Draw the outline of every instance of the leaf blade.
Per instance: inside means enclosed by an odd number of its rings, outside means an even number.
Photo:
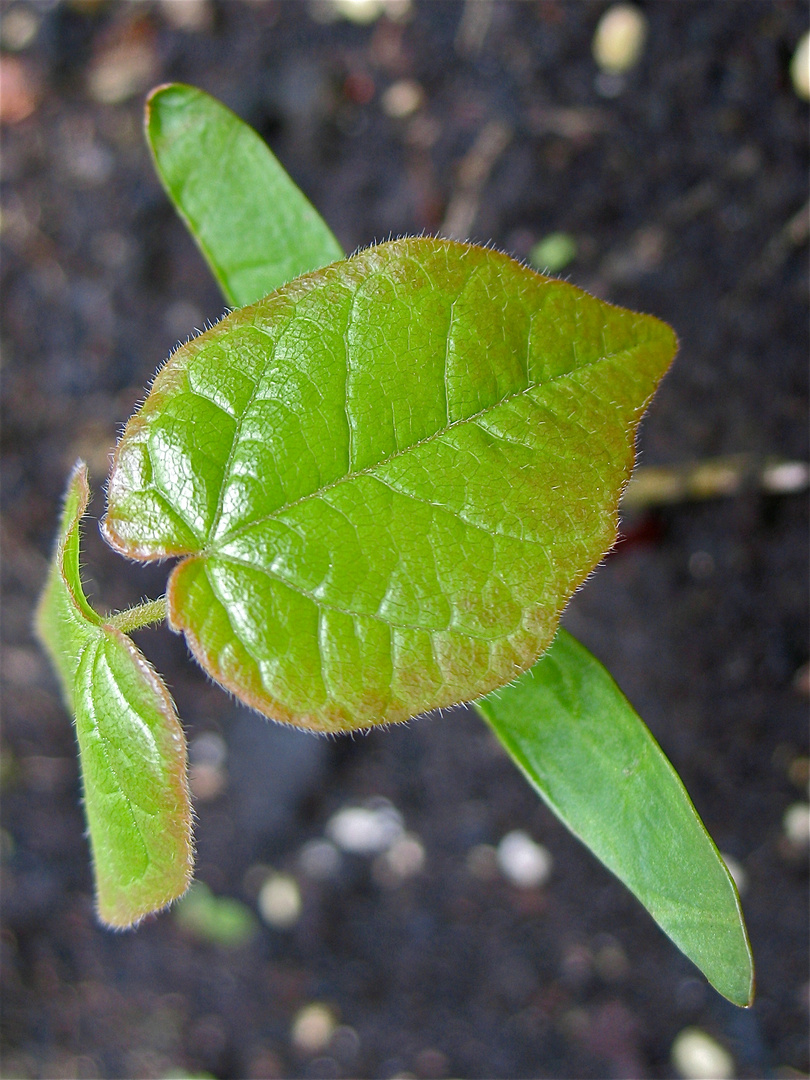
[[[674,334],[660,322],[603,303],[564,283],[541,277],[495,252],[448,242],[415,239],[380,246],[306,277],[230,317],[173,355],[119,444],[109,488],[105,534],[114,547],[132,557],[189,556],[172,573],[167,594],[170,618],[212,677],[270,716],[330,731],[390,721],[478,695],[515,677],[550,643],[563,604],[615,538],[617,498],[634,462],[634,433],[641,412],[675,352]]]
[[[670,762],[602,665],[562,629],[551,647],[536,665],[512,684],[474,704],[530,783],[561,821],[634,893],[664,931],[702,971],[719,992],[739,1006],[751,1005],[754,983],[753,962],[736,886]]]
[[[130,639],[95,613],[84,597],[79,567],[79,527],[89,499],[86,469],[80,462],[70,477],[56,552],[37,614],[36,632],[58,671],[65,699],[75,718],[85,809],[92,851],[98,915],[105,924],[121,928],[131,926],[147,913],[163,907],[186,891],[192,872],[191,814],[186,775],[185,739],[167,688]]]
[[[194,87],[176,83],[156,88],[147,99],[145,128],[157,172],[169,197],[205,257],[228,302],[236,306],[248,305],[303,273],[343,258],[343,251],[331,231],[283,169],[258,134],[220,102]]]

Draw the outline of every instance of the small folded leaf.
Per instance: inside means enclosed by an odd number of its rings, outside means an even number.
[[[673,941],[702,971],[717,990],[738,1006],[750,1005],[753,995],[753,962],[736,886],[678,777],[657,743],[602,665],[562,629],[553,644],[537,664],[512,684],[475,704],[528,780],[558,817],[633,892]]]
[[[259,135],[225,106],[197,88],[172,83],[154,90],[147,101],[146,134],[164,188],[207,260],[229,303],[239,306],[251,303],[301,274],[343,258],[343,250],[325,223],[280,165]]]
[[[299,279],[256,304],[242,309],[173,354],[119,443],[109,487],[105,535],[114,547],[135,559],[187,556],[171,573],[168,590],[169,623],[184,632],[195,655],[214,678],[266,715],[321,730],[348,729],[393,721],[479,695],[511,680],[549,645],[565,602],[615,539],[617,502],[632,466],[638,418],[675,353],[675,334],[662,322],[599,302],[573,286],[540,276],[495,251],[440,240],[412,239],[385,244]]]
[[[85,805],[95,872],[98,914],[104,923],[123,928],[181,895],[188,886],[192,868],[191,817],[186,775],[186,749],[184,735],[166,686],[130,639],[94,612],[85,599],[79,569],[80,523],[89,499],[86,466],[78,464],[69,482],[55,557],[37,615],[37,631],[60,676],[66,702],[75,716]]]

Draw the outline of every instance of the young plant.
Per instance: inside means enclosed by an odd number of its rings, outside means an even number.
[[[604,668],[557,623],[568,599],[616,540],[618,501],[632,469],[637,422],[677,350],[673,331],[657,319],[616,308],[488,249],[436,239],[410,238],[376,246],[345,259],[333,235],[256,134],[223,106],[192,86],[169,85],[152,92],[147,109],[147,136],[163,186],[203,252],[234,311],[170,356],[116,447],[102,535],[119,553],[140,561],[174,558],[165,598],[103,617],[84,598],[79,567],[79,531],[89,494],[85,467],[79,462],[69,483],[57,549],[36,622],[75,717],[100,919],[125,928],[184,893],[193,869],[184,736],[166,688],[127,634],[165,617],[213,679],[267,717],[317,731],[339,732],[402,720],[432,709],[471,700],[535,789],[567,826],[623,881],[719,991],[740,1006],[752,1001],[753,967],[736,887],[671,765]]]

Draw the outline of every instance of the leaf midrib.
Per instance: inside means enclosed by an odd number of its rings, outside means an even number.
[[[364,468],[347,473],[326,485],[275,508],[272,512],[240,525],[218,538],[214,544],[208,544],[193,554],[207,556],[220,554],[219,548],[243,533],[266,521],[274,520],[291,509],[317,498],[345,483],[352,482],[362,476],[370,475],[401,457],[444,437],[457,427],[475,422],[514,400],[551,385],[572,379],[577,373],[595,368],[599,365],[631,354],[638,349],[646,347],[649,343],[644,342],[616,352],[601,356],[591,363],[540,382],[533,382],[509,395],[469,416],[454,421],[428,436]],[[221,520],[221,509],[225,486],[223,482],[223,488],[215,517],[209,530],[209,538]],[[232,458],[239,441],[236,436],[228,461]],[[256,400],[253,394],[250,401]]]
[[[138,878],[131,879],[133,885],[139,883],[147,876],[152,860],[148,844],[141,824],[138,820],[132,800],[126,793],[122,779],[108,751],[110,740],[102,733],[94,698],[91,692],[84,695],[84,705],[92,733],[95,737],[98,749],[105,761],[110,774],[115,780],[118,795],[123,799],[129,817],[142,848],[145,861],[143,871]],[[98,682],[98,672],[104,640],[101,634],[96,641],[87,646],[96,649],[91,661],[91,679],[93,683]],[[144,811],[149,817],[157,817],[157,812]],[[103,797],[99,794],[99,800]]]

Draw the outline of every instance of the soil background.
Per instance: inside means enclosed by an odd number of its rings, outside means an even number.
[[[788,807],[807,802],[807,509],[804,494],[769,495],[753,479],[733,498],[661,506],[625,520],[626,539],[570,605],[565,622],[609,667],[674,762],[716,842],[746,873],[743,900],[759,975],[756,1005],[742,1012],[716,995],[631,897],[546,811],[474,715],[462,709],[363,737],[327,740],[280,728],[237,707],[188,662],[183,641],[159,629],[137,637],[175,694],[196,765],[197,878],[256,913],[258,889],[271,868],[295,876],[303,899],[301,918],[287,930],[257,922],[247,941],[230,949],[184,927],[174,912],[147,919],[135,933],[111,934],[96,924],[73,735],[55,680],[30,633],[33,606],[46,572],[66,476],[79,455],[89,461],[98,519],[110,448],[154,371],[178,341],[224,312],[216,287],[156,181],[140,131],[144,91],[163,80],[191,81],[219,97],[259,130],[350,251],[391,235],[455,230],[526,259],[534,242],[559,229],[575,237],[579,254],[563,273],[598,296],[663,317],[679,331],[682,350],[642,426],[641,462],[674,465],[733,453],[807,461],[807,289],[808,109],[791,88],[789,60],[809,21],[807,4],[790,2],[642,2],[650,33],[640,64],[622,80],[600,77],[589,48],[604,3],[411,3],[360,25],[326,2],[28,3],[3,3],[2,273],[3,361],[3,1077],[672,1077],[671,1044],[682,1029],[697,1025],[729,1050],[737,1077],[800,1077],[808,1068],[808,846],[789,840],[782,823]],[[421,871],[398,880],[370,857],[311,858],[334,812],[375,799],[390,800],[425,853]],[[91,600],[113,609],[162,592],[166,569],[127,565],[105,548],[92,521],[85,530],[85,573]],[[523,829],[551,852],[554,870],[543,887],[521,891],[488,866],[486,853],[513,829]],[[308,1050],[292,1037],[296,1016],[314,1002],[327,1007],[338,1028]]]

